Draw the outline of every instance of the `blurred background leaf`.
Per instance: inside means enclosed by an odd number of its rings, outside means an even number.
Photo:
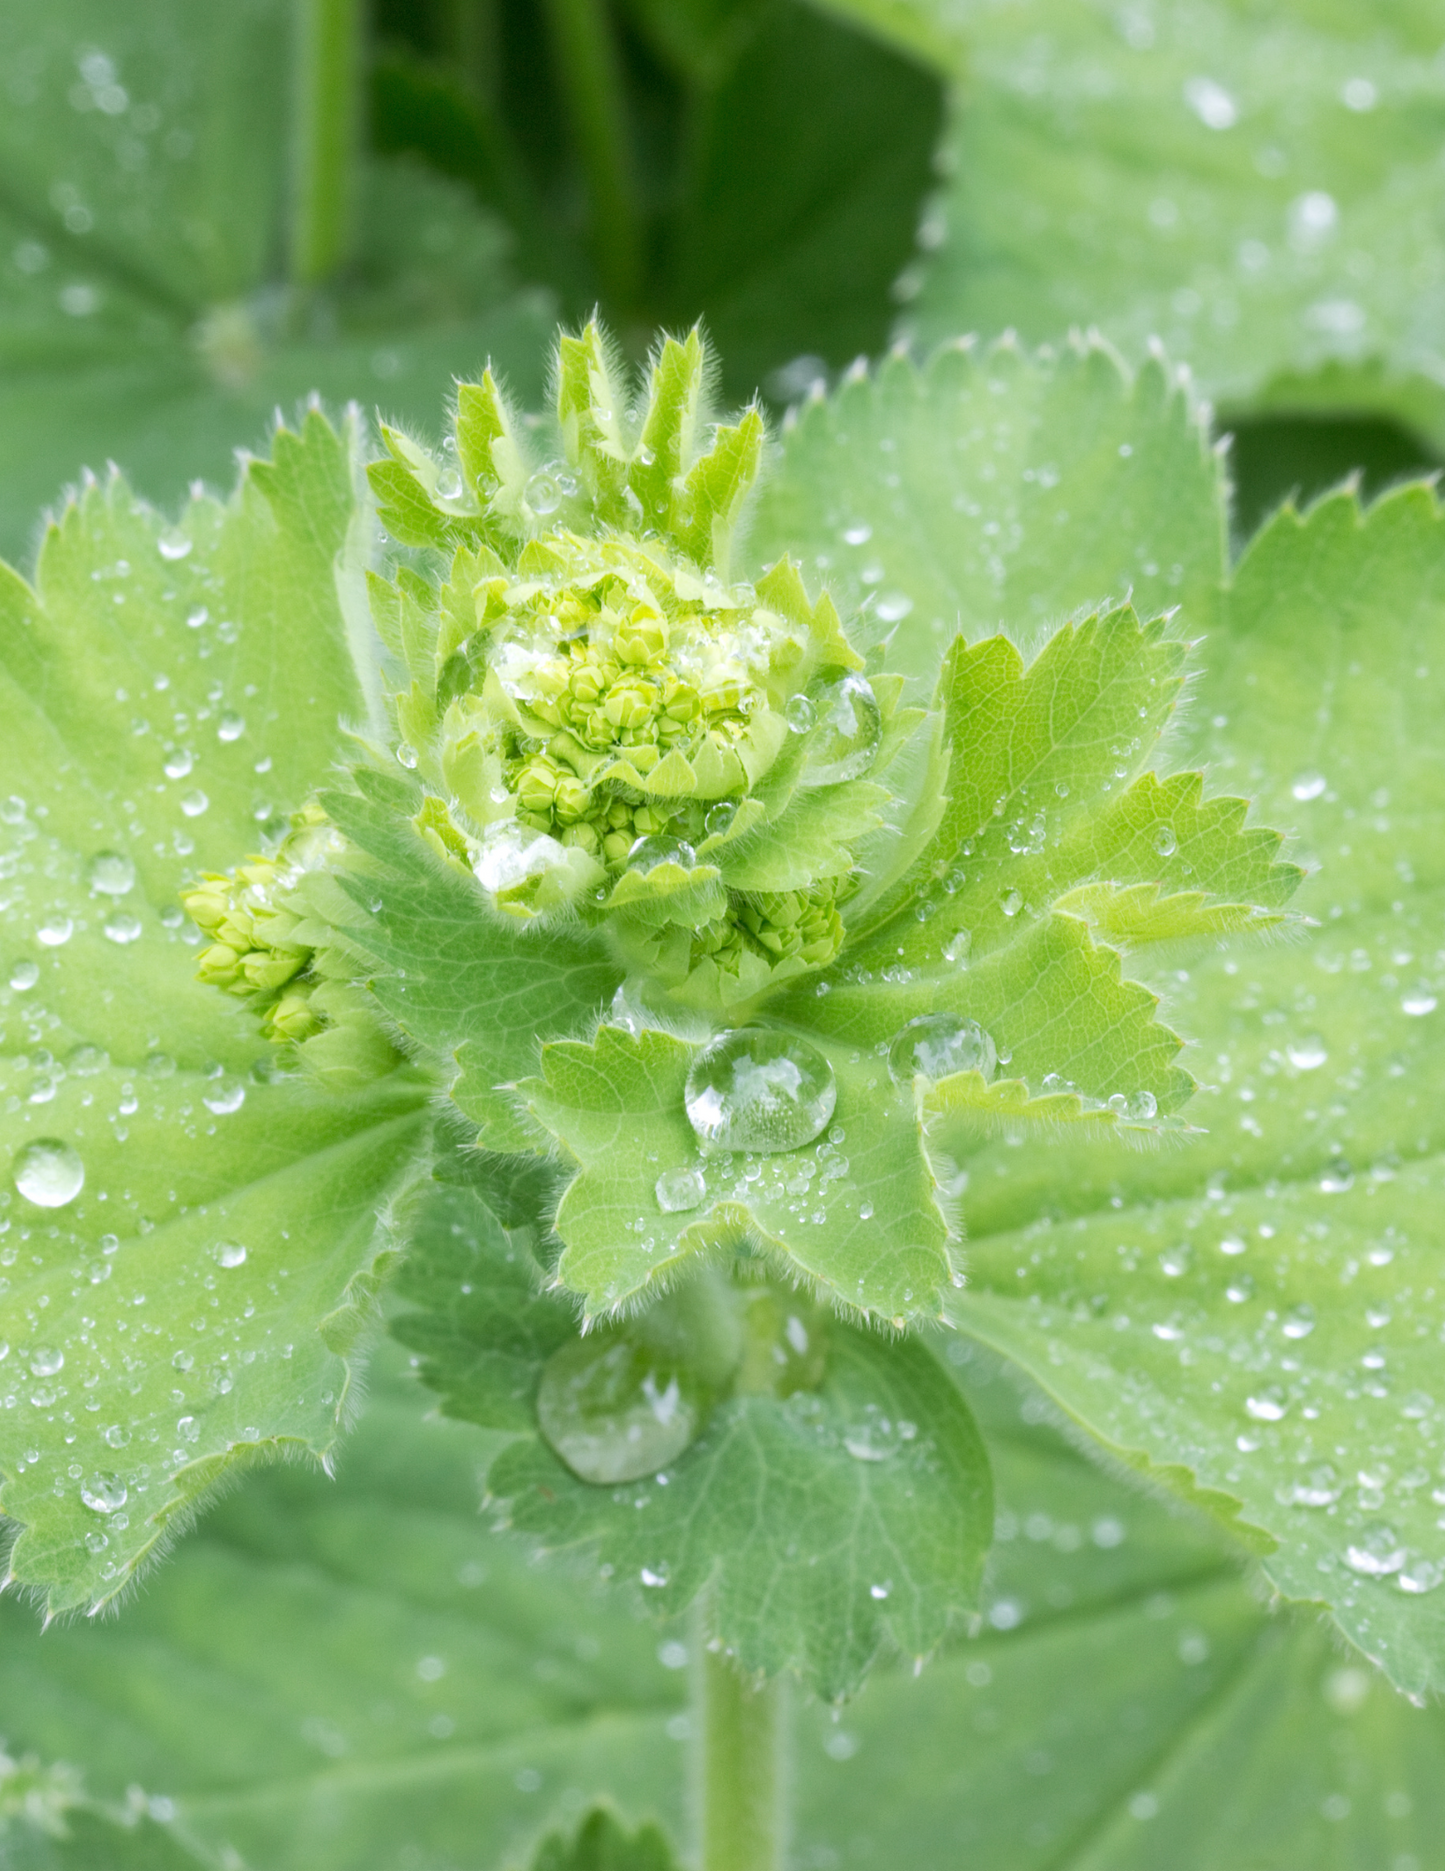
[[[560,1567],[539,1568],[476,1516],[478,1475],[497,1439],[462,1424],[423,1420],[423,1395],[394,1346],[379,1352],[371,1401],[334,1484],[302,1468],[266,1471],[211,1513],[172,1560],[165,1583],[112,1621],[40,1631],[25,1606],[0,1605],[0,1694],[11,1755],[81,1764],[91,1809],[61,1810],[69,1841],[6,1812],[0,1776],[0,1863],[9,1871],[171,1871],[189,1863],[288,1871],[395,1871],[396,1866],[523,1868],[550,1829],[572,1833],[595,1796],[610,1796],[629,1825],[654,1817],[683,1839],[689,1635],[632,1616],[627,1595]],[[979,1636],[950,1643],[916,1681],[908,1666],[880,1670],[855,1704],[799,1711],[795,1863],[812,1871],[894,1871],[902,1815],[915,1871],[1153,1871],[1216,1871],[1224,1863],[1281,1871],[1325,1862],[1375,1871],[1437,1865],[1445,1802],[1438,1766],[1445,1717],[1403,1701],[1306,1618],[1269,1616],[1219,1533],[1104,1475],[1068,1448],[1041,1397],[980,1349],[952,1341],[953,1370],[986,1431],[1000,1488],[999,1530]]]

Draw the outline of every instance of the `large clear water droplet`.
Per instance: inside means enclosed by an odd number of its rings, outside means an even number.
[[[977,1022],[949,1013],[922,1015],[908,1022],[889,1044],[889,1070],[896,1083],[906,1084],[919,1074],[934,1080],[969,1070],[978,1072],[987,1080],[993,1078],[998,1058],[993,1038]]]
[[[112,1514],[125,1505],[129,1493],[124,1482],[114,1474],[102,1472],[90,1476],[81,1486],[81,1498],[85,1505],[97,1513]]]
[[[97,854],[91,861],[87,873],[87,879],[91,890],[96,893],[115,897],[123,896],[133,888],[136,880],[135,866],[130,858],[122,854],[106,851]]]
[[[556,1454],[580,1479],[596,1485],[612,1485],[651,1475],[681,1454],[693,1441],[701,1425],[705,1401],[700,1386],[686,1368],[621,1333],[602,1331],[562,1346],[544,1366],[537,1402],[538,1421],[543,1435]]]
[[[248,1251],[245,1245],[238,1242],[223,1240],[217,1243],[212,1251],[214,1259],[224,1269],[233,1269],[244,1264],[248,1256]]]
[[[838,784],[858,777],[871,765],[882,735],[882,716],[874,691],[864,677],[852,672],[838,676],[812,692],[818,722],[809,744],[802,776],[804,783],[815,786]]]
[[[539,469],[529,477],[524,490],[524,499],[534,513],[543,516],[556,512],[560,504],[562,491],[554,474],[546,469]]]
[[[58,1349],[43,1347],[32,1350],[29,1360],[30,1370],[34,1376],[49,1376],[57,1374],[64,1366],[65,1360],[63,1352]]]
[[[685,1111],[695,1131],[704,1142],[725,1150],[764,1153],[788,1152],[814,1140],[829,1124],[836,1105],[836,1082],[831,1064],[815,1046],[795,1036],[755,1028],[724,1033],[696,1056],[685,1084]]]
[[[40,1139],[28,1145],[16,1158],[13,1173],[15,1185],[20,1194],[35,1205],[46,1208],[60,1208],[74,1200],[83,1186],[85,1178],[84,1165],[76,1150],[56,1139]]]

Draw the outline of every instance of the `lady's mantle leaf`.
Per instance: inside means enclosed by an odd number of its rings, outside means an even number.
[[[0,1503],[13,1538],[9,1574],[57,1608],[105,1602],[230,1464],[285,1445],[325,1453],[336,1439],[349,1385],[348,1360],[385,1232],[377,1221],[422,1138],[424,1087],[399,1074],[350,1099],[329,1098],[273,1072],[273,1054],[240,1004],[195,983],[177,893],[191,870],[230,863],[313,789],[337,754],[341,717],[365,712],[365,684],[350,653],[346,599],[354,515],[348,448],[318,415],[297,435],[278,433],[273,463],[252,465],[232,505],[197,499],[174,528],[137,503],[120,480],[88,491],[45,537],[35,590],[0,572],[6,897],[3,911],[8,985],[0,991],[0,1063],[9,1103],[0,1133],[6,1192],[0,1255]]]
[[[1143,615],[1183,603],[1192,630],[1209,624],[1225,531],[1222,477],[1198,417],[1162,362],[1150,361],[1132,382],[1111,353],[1099,346],[1031,356],[1007,341],[986,349],[946,347],[922,369],[896,356],[871,377],[849,375],[833,399],[806,404],[784,437],[781,461],[761,489],[751,548],[757,564],[788,550],[831,587],[845,617],[865,601],[870,636],[890,639],[888,667],[930,679],[957,632],[972,642],[1005,626],[1026,635],[1084,607],[1130,596]]]
[[[1017,1356],[1107,1442],[1154,1466],[1185,1463],[1201,1485],[1228,1495],[1274,1549],[1264,1564],[1282,1593],[1329,1604],[1343,1630],[1412,1693],[1435,1691],[1445,1682],[1445,1542],[1440,1528],[1442,1477],[1440,1170],[1445,1085],[1440,1042],[1445,789],[1437,726],[1445,703],[1445,524],[1428,489],[1390,495],[1365,518],[1347,495],[1326,500],[1305,520],[1286,510],[1245,556],[1209,653],[1199,705],[1199,748],[1223,778],[1260,792],[1264,811],[1294,817],[1319,868],[1300,896],[1323,927],[1308,947],[1209,956],[1169,986],[1182,1022],[1215,1038],[1205,1070],[1214,1082],[1190,1111],[1209,1134],[1170,1157],[1122,1164],[1056,1151],[1029,1164],[981,1155],[969,1163],[972,1289],[950,1299],[953,1317]]]
[[[487,1483],[514,1526],[548,1548],[588,1548],[660,1614],[683,1610],[711,1580],[716,1632],[745,1669],[798,1668],[827,1696],[851,1691],[888,1638],[908,1653],[926,1653],[975,1598],[993,1510],[986,1458],[968,1408],[922,1344],[883,1339],[834,1322],[828,1326],[826,1374],[819,1389],[733,1395],[717,1405],[701,1436],[662,1473],[615,1489],[581,1482],[539,1439],[519,1437],[493,1463]],[[528,1412],[548,1351],[573,1335],[569,1307],[535,1294],[517,1251],[485,1209],[464,1191],[434,1194],[421,1213],[399,1292],[425,1305],[395,1322],[398,1336],[426,1353],[425,1380],[443,1393],[447,1413],[506,1427]]]
[[[849,1310],[894,1321],[938,1309],[950,1276],[948,1232],[919,1143],[920,1127],[911,1092],[893,1086],[883,1062],[836,1046],[827,1048],[839,1086],[834,1125],[816,1144],[773,1155],[702,1154],[684,1108],[684,1082],[698,1047],[656,1030],[633,1034],[604,1024],[592,1045],[563,1040],[543,1047],[542,1078],[517,1087],[532,1116],[582,1168],[561,1199],[554,1226],[565,1244],[558,1280],[583,1297],[589,1313],[617,1309],[674,1281],[685,1262],[723,1250],[761,1251],[785,1276],[804,1279]],[[679,1213],[663,1203],[667,1179],[680,1170],[702,1178],[697,1206]]]
[[[534,1149],[536,1134],[519,1127],[517,1103],[507,1088],[536,1067],[539,1036],[588,1024],[621,979],[599,943],[577,930],[551,928],[543,934],[495,913],[478,884],[457,865],[437,857],[395,805],[420,806],[400,785],[364,771],[358,776],[364,794],[325,794],[327,812],[371,861],[367,875],[349,880],[349,898],[333,890],[320,908],[329,927],[372,974],[369,984],[384,1010],[454,1083],[454,1099],[492,1150]]]
[[[1238,402],[1285,375],[1295,406],[1331,399],[1327,373],[1318,388],[1306,379],[1329,363],[1374,366],[1352,372],[1353,404],[1388,408],[1440,435],[1445,408],[1438,394],[1442,250],[1434,173],[1445,108],[1437,22],[1428,9],[1398,5],[1365,13],[1294,0],[1262,16],[1223,2],[1123,13],[1101,0],[1026,0],[1024,5],[945,6],[942,0],[832,0],[837,8],[923,46],[961,84],[945,189],[925,221],[927,252],[904,281],[916,295],[908,325],[928,337],[1013,327],[1033,341],[1093,322],[1135,353],[1158,333],[1176,355],[1190,357],[1208,394]]]
[[[634,1833],[623,1826],[606,1808],[598,1807],[588,1814],[572,1838],[554,1832],[541,1842],[531,1871],[675,1871],[676,1861],[665,1835],[653,1824],[644,1825]]]

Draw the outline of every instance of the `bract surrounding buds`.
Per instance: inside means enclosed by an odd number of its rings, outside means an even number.
[[[698,333],[661,345],[635,407],[607,342],[594,326],[560,344],[556,377],[559,462],[530,470],[492,379],[460,391],[454,455],[474,467],[477,489],[452,496],[442,472],[418,463],[404,491],[398,476],[416,450],[398,440],[374,477],[386,521],[400,537],[453,547],[451,579],[439,594],[409,572],[372,588],[379,633],[411,679],[394,694],[398,734],[430,792],[414,824],[439,854],[469,866],[502,911],[525,919],[561,910],[604,921],[622,962],[708,1003],[745,998],[784,975],[824,965],[837,954],[852,848],[877,825],[886,793],[864,782],[883,740],[884,712],[827,596],[814,602],[786,560],[753,584],[725,577],[729,542],[762,457],[762,418],[750,410],[735,428],[707,428],[708,358]]]

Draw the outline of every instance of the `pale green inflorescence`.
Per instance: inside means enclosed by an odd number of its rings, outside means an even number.
[[[837,956],[844,934],[837,906],[852,889],[854,844],[878,824],[884,791],[856,784],[875,762],[893,689],[875,694],[827,596],[814,603],[786,560],[753,585],[727,577],[732,532],[761,460],[764,427],[755,409],[703,439],[708,361],[699,336],[667,341],[655,356],[642,405],[624,422],[624,396],[600,336],[592,327],[560,345],[558,423],[565,459],[528,472],[517,427],[492,379],[461,389],[454,452],[471,476],[439,468],[405,438],[387,433],[392,459],[373,472],[384,522],[403,542],[451,550],[450,578],[439,597],[412,574],[372,585],[379,630],[412,679],[394,698],[402,759],[429,787],[417,824],[439,852],[472,870],[500,911],[529,920],[559,911],[602,920],[624,967],[701,1005],[725,1008]],[[818,837],[792,838],[801,813]]]

